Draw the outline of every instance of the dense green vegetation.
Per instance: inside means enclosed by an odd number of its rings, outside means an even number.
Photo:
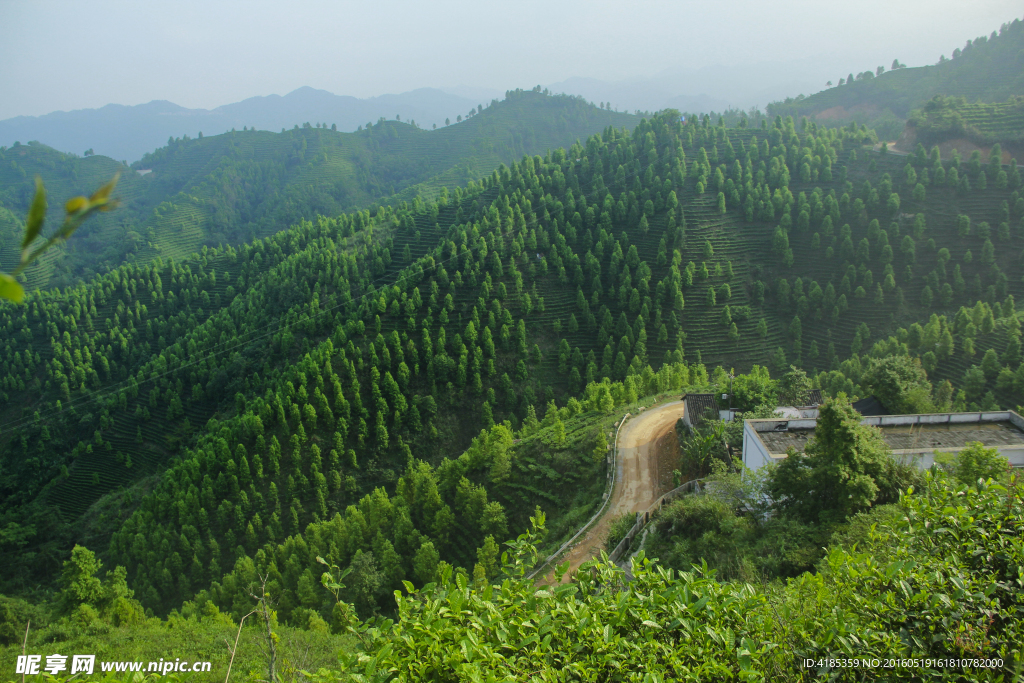
[[[34,177],[42,177],[50,196],[64,200],[74,196],[89,195],[120,172],[117,195],[123,201],[119,211],[96,216],[75,235],[74,241],[50,250],[30,266],[19,279],[27,289],[46,288],[53,282],[66,284],[67,264],[72,252],[91,255],[83,258],[81,274],[86,277],[99,269],[97,259],[113,259],[112,263],[120,263],[120,258],[112,255],[130,247],[133,237],[125,231],[132,219],[133,208],[141,202],[146,189],[143,179],[120,163],[102,156],[92,156],[79,159],[70,155],[63,155],[42,145],[30,144],[0,150],[0,270],[9,272],[18,264],[25,219],[35,193]],[[46,215],[46,223],[51,226],[58,225],[64,218],[63,201],[50,201]]]
[[[450,202],[444,192],[439,203],[326,220],[242,249],[211,250],[185,263],[121,268],[87,288],[68,291],[66,303],[40,295],[7,328],[27,340],[33,329],[50,331],[48,361],[8,349],[17,374],[5,386],[15,396],[43,393],[27,413],[7,404],[29,429],[7,430],[6,521],[13,543],[60,543],[60,535],[73,532],[56,517],[79,518],[87,538],[117,526],[138,491],[129,491],[87,512],[94,501],[128,475],[142,479],[183,455],[182,474],[163,478],[196,487],[198,508],[170,521],[176,545],[186,525],[215,535],[216,545],[193,538],[179,568],[173,550],[155,576],[178,576],[178,586],[159,584],[178,601],[231,565],[249,543],[248,553],[343,508],[345,499],[379,485],[394,485],[409,463],[409,445],[417,435],[417,457],[437,462],[441,454],[467,445],[475,426],[503,415],[529,424],[533,403],[546,415],[545,400],[598,378],[598,363],[549,333],[563,321],[571,339],[584,338],[566,292],[548,310],[538,288],[559,289],[571,251],[560,231],[552,241],[543,225],[557,226],[558,217],[538,220],[521,193],[536,181],[534,166],[552,164],[555,182],[565,160],[529,159]],[[606,336],[613,330],[613,310],[624,328],[617,355],[608,341],[603,365],[624,378],[627,353],[642,370],[647,331],[640,312],[630,325],[625,301],[598,309]],[[269,505],[253,523],[253,535],[226,527],[252,504]],[[229,494],[231,476],[241,479],[237,502],[225,501],[212,516],[204,496]],[[22,571],[45,572],[52,556],[24,549]],[[330,273],[306,294],[314,303],[295,303],[305,294],[291,286],[311,272]],[[635,376],[634,397],[661,380],[650,371]],[[427,248],[423,234],[449,237],[429,255],[413,257]],[[153,582],[140,576],[139,593],[154,608]],[[578,291],[579,312],[587,326],[599,323]],[[533,347],[526,343],[526,316],[539,316]],[[669,351],[665,321],[654,315],[663,338],[651,342]],[[187,559],[204,567],[188,585],[181,581],[190,574]],[[479,218],[472,224],[453,222],[471,210]],[[179,498],[170,491],[150,493],[155,501]],[[522,248],[547,252],[548,258],[530,258]],[[485,213],[482,192],[497,195]],[[367,224],[388,234],[377,242]],[[195,437],[198,445],[188,455],[181,449]],[[51,421],[36,421],[34,410],[45,411]],[[236,285],[248,303],[225,304],[238,296]],[[270,325],[282,319],[289,326],[277,332]],[[226,423],[216,416],[225,410],[234,415]],[[160,534],[140,534],[160,545]],[[100,399],[92,392],[113,385]],[[531,377],[526,364],[541,364]],[[539,186],[529,193],[541,202]]]
[[[116,186],[119,176],[115,175],[113,179],[88,197],[82,195],[69,199],[65,204],[64,221],[60,227],[44,236],[43,231],[48,205],[45,188],[41,179],[36,177],[36,189],[27,217],[23,235],[15,235],[17,261],[10,273],[0,272],[0,299],[21,303],[24,299],[25,288],[18,278],[52,248],[62,244],[92,215],[113,210],[118,202],[110,196]]]
[[[474,586],[446,577],[439,586],[398,598],[401,620],[374,628],[370,656],[349,662],[363,672],[382,671],[402,680],[488,673],[511,676],[544,672],[553,679],[656,676],[652,679],[798,680],[803,658],[840,657],[1001,657],[1001,669],[898,665],[892,670],[861,668],[857,675],[870,679],[936,680],[961,675],[976,680],[1010,680],[1022,671],[1019,566],[1024,552],[1019,531],[1024,520],[1020,497],[1015,490],[993,483],[968,487],[941,476],[927,479],[922,490],[901,498],[899,515],[864,533],[859,546],[832,546],[818,574],[804,574],[783,584],[757,588],[741,582],[719,582],[700,570],[678,574],[641,559],[633,565],[635,580],[625,585],[612,566],[598,564],[578,575],[578,582],[549,592],[517,579],[516,561],[529,560],[528,537],[514,543],[502,586]],[[839,670],[814,663],[820,674]],[[467,631],[479,634],[467,643]]]
[[[807,97],[790,98],[768,105],[768,113],[772,115],[814,118],[820,123],[846,124],[852,121],[872,127],[885,139],[893,140],[898,137],[909,114],[937,95],[964,97],[973,102],[1003,102],[1014,96],[1024,95],[1024,21],[1014,19],[989,36],[981,36],[954,50],[948,60],[944,54],[936,65],[910,68],[896,68],[886,71],[884,66],[870,67],[865,71],[835,80],[839,85]]]
[[[30,288],[73,285],[128,261],[144,266],[158,257],[182,259],[204,246],[235,245],[274,234],[302,220],[411,199],[418,195],[434,198],[444,186],[450,190],[491,172],[500,164],[584,139],[610,125],[632,127],[639,117],[600,109],[577,98],[516,90],[455,125],[428,132],[406,122],[379,120],[352,134],[306,123],[279,134],[256,130],[238,131],[195,139],[177,138],[132,165],[133,174],[120,163],[98,155],[80,158],[34,143],[0,150],[0,249],[6,250],[19,218],[24,216],[32,196],[34,175],[39,174],[55,196],[68,197],[94,189],[117,172],[124,172],[119,194],[124,202],[120,212],[87,226],[61,254],[56,252],[27,275]],[[13,256],[0,250],[0,269]],[[51,223],[61,217],[51,208]]]
[[[322,591],[334,617],[330,625],[310,610],[305,632],[276,625],[284,680],[318,667],[313,680],[455,680],[480,674],[543,675],[553,680],[653,674],[656,680],[691,678],[801,680],[809,658],[818,674],[840,674],[846,667],[818,659],[879,658],[879,664],[859,666],[861,680],[1015,680],[1024,667],[1020,628],[1024,512],[1016,483],[995,451],[977,445],[958,455],[947,469],[928,473],[894,502],[859,512],[838,495],[832,502],[814,487],[802,487],[768,503],[814,505],[823,513],[838,511],[853,515],[835,533],[814,574],[796,570],[786,581],[745,581],[736,570],[762,555],[783,562],[761,568],[785,568],[787,562],[804,562],[783,517],[761,532],[784,546],[768,553],[761,539],[742,531],[755,521],[736,517],[730,478],[718,477],[706,496],[684,498],[666,509],[659,521],[659,536],[682,522],[674,542],[692,550],[698,543],[702,563],[672,570],[672,555],[653,564],[641,552],[632,564],[632,582],[610,563],[589,562],[571,583],[549,590],[523,578],[538,559],[536,544],[544,534],[544,513],[535,513],[531,529],[517,539],[491,570],[477,571],[475,578],[443,565],[396,590],[398,619],[353,620],[344,590],[337,597]],[[173,647],[184,657],[224,659],[223,650],[206,645],[216,633],[230,633],[231,619],[203,594],[163,621],[143,618],[120,567],[99,581],[99,564],[85,548],[77,547],[61,573],[61,590],[49,625],[40,609],[18,600],[0,603],[11,624],[30,616],[44,625],[35,642],[99,652],[101,657],[151,659],[159,649]],[[842,398],[825,406],[821,447],[810,460],[875,461],[865,445],[832,441],[873,439]],[[241,662],[256,677],[267,662],[258,627],[245,630]],[[324,576],[324,585],[353,580],[333,567]],[[112,636],[129,637],[128,647],[111,652],[105,641]],[[957,659],[958,663],[909,663],[899,659]],[[329,651],[340,655],[340,669],[329,663]],[[329,635],[330,630],[354,635],[348,640]],[[250,609],[240,594],[234,609]],[[745,499],[756,505],[764,489]]]
[[[829,539],[849,533],[852,518],[867,512],[872,520],[889,520],[902,492],[921,483],[920,473],[912,466],[897,464],[877,430],[860,424],[860,418],[843,393],[822,405],[815,433],[801,458],[794,453],[778,465],[747,473],[724,448],[742,441],[742,423],[706,420],[693,430],[681,435],[682,467],[704,479],[704,495],[683,497],[666,506],[657,517],[653,533],[643,549],[669,567],[684,571],[705,561],[722,579],[748,581],[793,577],[815,568]],[[742,418],[771,417],[777,404],[773,390],[783,383],[768,379],[765,400]],[[901,358],[889,357],[876,363],[872,370],[900,364]],[[994,476],[1006,472],[1006,458],[999,458],[1003,466]],[[913,395],[913,389],[905,388],[903,395]]]
[[[964,138],[977,145],[991,146],[995,144],[1018,143],[1024,141],[1024,96],[1016,96],[1005,102],[987,103],[983,102],[969,103],[965,97],[947,98],[936,96],[920,109],[912,112],[907,125],[913,129],[915,140],[927,146],[944,142],[950,139]]]
[[[106,572],[91,552],[77,545],[61,572],[61,590],[50,605],[36,605],[20,599],[0,597],[0,657],[7,666],[20,653],[28,625],[28,652],[40,651],[95,654],[97,662],[92,680],[101,679],[100,661],[141,661],[144,671],[149,662],[166,658],[169,653],[187,662],[207,661],[215,664],[210,678],[222,678],[236,635],[240,638],[232,667],[240,676],[266,674],[265,643],[259,628],[238,629],[238,622],[209,603],[199,606],[188,601],[165,620],[144,616],[142,609],[125,583],[125,572],[122,566]],[[298,671],[336,665],[338,649],[352,649],[351,636],[331,634],[325,622],[313,620],[299,629],[280,624],[274,625],[277,636],[277,671],[288,680],[294,679]],[[257,619],[251,615],[246,623],[252,627]],[[122,672],[109,678],[123,678]]]
[[[946,300],[945,290],[971,277],[963,295],[1004,296],[1017,285],[998,268],[1019,269],[1010,250],[993,251],[991,239],[1020,240],[1007,221],[1019,178],[1012,170],[986,190],[929,183],[925,196],[912,201],[924,211],[903,229],[889,168],[901,162],[885,155],[859,160],[843,147],[863,141],[863,131],[807,128],[802,136],[780,119],[769,131],[685,123],[669,112],[641,125],[630,136],[611,128],[582,145],[525,160],[426,206],[421,201],[318,221],[245,246],[208,250],[184,260],[121,267],[83,287],[35,295],[23,308],[5,310],[4,524],[22,559],[4,569],[14,586],[52,571],[55,549],[73,532],[101,549],[136,504],[167,531],[156,534],[147,521],[128,523],[140,546],[123,531],[111,550],[119,558],[160,558],[136,564],[139,594],[150,607],[167,610],[248,555],[340,510],[380,485],[393,491],[412,456],[439,466],[442,454],[461,451],[481,428],[508,418],[512,430],[593,382],[634,378],[634,395],[652,393],[658,360],[681,363],[685,352],[711,362],[832,363],[837,369],[817,381],[834,392],[860,382],[858,355],[840,365],[837,342],[849,337],[854,355],[871,343],[871,327],[899,316],[920,319]],[[995,233],[978,221],[974,232],[945,217],[977,205],[976,218],[988,217],[993,194],[1004,199],[1003,221]],[[945,268],[950,250],[915,249],[926,228],[938,236],[961,230],[952,246],[964,267]],[[956,177],[959,164],[925,156],[905,165],[913,174]],[[973,332],[965,323],[953,332],[974,338],[975,353],[1000,339],[994,324]],[[913,325],[884,348],[915,353]],[[186,508],[173,515],[148,513],[146,499]],[[468,555],[450,560],[472,566],[472,550],[489,534],[478,528]],[[91,507],[128,478],[141,484]],[[903,296],[903,288],[919,288],[920,271],[933,260],[919,296]],[[978,262],[960,256],[973,240],[982,240]],[[992,169],[962,165],[967,182]],[[939,374],[954,358],[929,352]],[[944,336],[941,317],[920,329]],[[891,251],[903,231],[901,260]],[[516,500],[517,511],[543,501]],[[877,218],[898,218],[883,231]],[[1011,381],[1008,404],[1020,402]],[[146,478],[170,467],[159,483]]]
[[[1013,407],[1024,402],[1019,298],[1024,292],[1024,192],[1016,162],[1004,166],[1000,153],[943,159],[937,146],[901,156],[871,149],[878,135],[860,124],[828,129],[814,121],[689,118],[669,110],[640,121],[563,98],[517,92],[458,125],[432,132],[384,121],[347,136],[316,126],[273,134],[245,131],[169,144],[139,164],[153,173],[126,178],[123,212],[102,217],[74,250],[40,262],[23,305],[0,303],[0,592],[0,634],[10,643],[29,617],[42,624],[36,643],[80,643],[130,632],[187,644],[218,634],[252,609],[254,584],[273,597],[280,626],[322,666],[327,648],[358,649],[348,668],[416,679],[484,667],[510,677],[542,672],[552,680],[586,670],[598,678],[653,676],[796,679],[794,655],[999,655],[1020,669],[1020,501],[1013,486],[976,483],[999,468],[990,453],[974,450],[925,480],[895,465],[841,396],[875,395],[893,412]],[[836,398],[822,420],[835,423],[807,452],[752,483],[734,472],[741,424],[710,421],[684,441],[678,479],[712,475],[716,494],[682,499],[665,508],[646,549],[660,564],[638,564],[628,587],[610,566],[594,565],[565,588],[535,591],[523,578],[534,554],[558,548],[601,504],[612,423],[644,397],[682,391],[729,392],[747,416],[764,416],[780,401],[797,402],[813,386]],[[32,174],[49,159],[53,194],[70,194],[112,168],[110,160],[62,158],[31,144],[1,151],[0,173]],[[0,229],[20,234],[21,190],[5,188]],[[1018,38],[1018,23],[957,63]],[[90,261],[89,253],[120,229],[118,247]],[[956,537],[935,532],[943,519],[973,533]],[[393,600],[406,583],[431,588]]]

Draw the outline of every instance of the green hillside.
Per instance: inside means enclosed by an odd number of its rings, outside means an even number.
[[[195,139],[177,139],[132,165],[135,172],[103,156],[78,158],[35,143],[0,150],[0,205],[23,217],[32,195],[34,175],[41,175],[53,197],[69,197],[98,186],[119,171],[123,175],[117,191],[124,204],[117,214],[86,224],[73,241],[29,273],[29,286],[68,286],[127,261],[145,265],[157,257],[181,259],[205,246],[236,245],[275,233],[299,221],[368,207],[381,202],[411,201],[419,194],[432,198],[443,188],[451,190],[519,157],[569,145],[610,125],[631,128],[639,118],[594,107],[577,98],[515,91],[462,122],[430,132],[402,122],[381,120],[356,133],[341,133],[324,128],[305,127],[279,133],[243,131]],[[59,217],[60,203],[51,202],[51,226]]]
[[[937,96],[912,113],[907,123],[908,135],[912,134],[914,143],[919,142],[926,146],[930,146],[954,140],[965,140],[974,145],[987,147],[996,144],[1017,149],[1024,140],[1024,96],[1014,97],[1005,102],[984,103],[980,102],[970,103],[964,98],[945,98]]]
[[[1024,21],[1015,19],[987,37],[981,36],[952,52],[952,59],[942,58],[938,64],[923,67],[901,68],[879,73],[874,66],[856,76],[852,73],[839,85],[807,97],[790,98],[768,105],[769,115],[804,117],[831,125],[840,125],[855,121],[875,129],[883,139],[894,140],[898,137],[909,114],[937,95],[963,97],[972,102],[1003,102],[1014,96],[1024,95]]]
[[[498,576],[500,542],[525,530],[536,507],[550,514],[553,548],[600,504],[609,423],[641,397],[673,391],[723,389],[727,371],[767,363],[777,375],[793,363],[804,366],[828,393],[860,393],[871,357],[918,355],[935,386],[935,405],[1014,406],[1024,401],[1016,296],[1021,296],[1024,199],[1016,164],[873,152],[870,131],[777,121],[761,129],[717,127],[667,110],[629,131],[610,127],[566,149],[525,157],[451,193],[308,221],[240,246],[209,247],[181,258],[123,265],[74,288],[34,292],[22,306],[0,306],[0,529],[17,554],[0,569],[3,592],[46,592],[75,541],[98,551],[108,566],[129,567],[126,580],[144,606],[162,615],[194,598],[240,617],[251,580],[258,571],[271,575],[282,621],[294,625],[341,619],[320,584],[318,556],[355,572],[346,597],[361,616],[391,612],[391,593],[406,579],[422,584],[448,571],[484,579]]]
[[[625,165],[643,149],[630,137],[609,127],[604,140],[591,138],[589,156],[581,145],[545,160],[530,158],[487,179],[486,186],[432,205],[415,204],[307,224],[244,248],[211,250],[181,262],[123,267],[89,285],[32,299],[23,316],[5,310],[7,379],[4,388],[7,512],[40,514],[35,528],[61,526],[46,510],[108,528],[116,522],[88,509],[106,491],[156,472],[183,454],[210,419],[235,413],[240,397],[264,397],[267,388],[296,380],[278,377],[299,354],[316,349],[326,336],[349,360],[332,373],[365,394],[359,404],[374,406],[369,360],[385,358],[394,377],[412,373],[403,392],[407,420],[392,425],[377,418],[378,409],[348,415],[337,455],[360,465],[344,475],[356,481],[331,491],[338,499],[395,482],[408,463],[399,437],[417,446],[417,457],[436,462],[442,454],[461,451],[488,418],[526,420],[531,410],[545,416],[549,399],[577,394],[586,382],[607,376],[625,377],[630,360],[641,370],[649,354],[655,364],[682,342],[664,282],[659,290],[650,283],[652,267],[662,280],[669,271],[664,230],[680,216],[671,187],[687,178],[678,133],[663,132],[662,151],[643,151],[646,170],[631,181],[650,185],[620,205],[588,211],[583,183],[602,193],[605,181],[626,187]],[[636,271],[638,286],[627,285],[627,275],[594,289],[595,262],[581,261],[561,231],[581,246],[591,242],[596,228],[603,261]],[[599,224],[598,216],[632,228],[649,267],[626,235],[617,238]],[[282,524],[303,523],[316,512],[303,503],[290,514],[289,495],[279,516]],[[374,301],[387,322],[378,338],[363,331],[377,327],[366,306]],[[458,340],[474,317],[480,352]],[[35,455],[34,430],[44,427],[53,444]],[[290,324],[318,309],[328,316],[314,326]],[[442,363],[432,364],[440,328],[447,326]],[[584,278],[582,262],[590,274],[585,295],[564,284]],[[445,264],[428,284],[418,272],[433,273],[435,260]],[[213,360],[195,364],[196,353],[214,353]],[[288,452],[290,436],[280,433],[278,443]],[[22,344],[30,335],[35,350],[27,355]],[[96,390],[117,389],[97,402]],[[553,191],[570,203],[545,199]],[[516,259],[515,271],[497,259]],[[229,304],[243,293],[247,304]],[[413,437],[425,428],[431,439]]]
[[[27,270],[25,301],[0,307],[0,662],[27,652],[95,652],[104,658],[213,660],[208,680],[227,680],[223,653],[241,643],[234,680],[355,681],[985,680],[1007,683],[1024,677],[1024,517],[1019,482],[1006,460],[977,442],[924,472],[899,460],[851,402],[871,394],[891,413],[1024,410],[1024,187],[1017,159],[1024,149],[1024,23],[1016,20],[934,66],[862,73],[823,93],[771,105],[772,117],[619,114],[575,98],[518,90],[437,131],[383,119],[350,134],[308,124],[277,133],[248,130],[169,142],[129,168],[105,157],[63,155],[34,142],[0,150],[0,272],[14,268],[35,174],[47,183],[52,230],[68,197],[89,193],[119,172],[120,207],[98,216]],[[540,586],[526,576],[610,501],[617,430],[629,416],[687,392],[728,394],[739,419],[677,426],[654,442],[658,484],[687,481],[687,494],[660,499],[626,553],[638,552],[627,574],[602,559],[583,565],[569,583]],[[751,473],[738,458],[745,420],[800,401],[815,387],[825,395],[815,433],[802,452]],[[582,549],[622,539],[636,518],[629,513],[592,527]],[[899,152],[878,144],[904,131]]]

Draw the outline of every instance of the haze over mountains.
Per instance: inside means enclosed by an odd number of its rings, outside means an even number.
[[[830,67],[823,67],[815,57],[791,62],[767,62],[755,64],[709,66],[696,69],[680,65],[667,68],[648,78],[634,78],[618,80],[573,77],[547,86],[552,91],[580,95],[594,102],[607,101],[615,108],[628,110],[657,111],[668,108],[697,113],[735,109],[763,108],[768,102],[801,93],[813,93],[822,89],[831,75]]]
[[[133,106],[110,104],[101,108],[54,112],[41,116],[20,116],[0,121],[0,146],[36,140],[61,151],[82,155],[86,149],[129,163],[164,145],[169,137],[213,135],[245,127],[276,131],[309,122],[336,125],[339,131],[352,131],[380,118],[413,120],[422,128],[440,127],[480,105],[503,97],[503,90],[465,85],[446,88],[421,88],[407,92],[360,99],[306,86],[282,95],[257,96],[211,109],[190,109],[162,99]],[[814,56],[795,61],[689,68],[685,64],[668,67],[649,77],[617,79],[574,77],[545,85],[551,92],[579,95],[595,103],[606,102],[619,111],[657,111],[667,108],[696,113],[765,107],[769,102],[823,90],[826,81],[839,78],[835,65]]]
[[[392,120],[397,114],[404,120],[415,120],[420,127],[441,126],[446,118],[455,119],[484,102],[446,93],[436,89],[424,88],[405,93],[362,99],[339,95],[303,86],[285,95],[258,96],[210,110],[185,108],[168,101],[155,101],[133,106],[110,104],[101,108],[52,113],[37,117],[22,116],[0,121],[0,145],[36,140],[62,151],[81,154],[87,149],[120,160],[135,161],[145,154],[166,144],[168,137],[211,135],[245,127],[276,131],[308,122],[334,124],[342,131],[355,131],[358,126],[377,121],[382,116]]]
[[[304,219],[362,209],[382,200],[393,203],[437,196],[443,187],[453,190],[523,156],[571,145],[611,126],[632,128],[640,119],[636,116],[604,110],[573,97],[546,97],[537,92],[512,91],[498,104],[486,106],[477,114],[430,132],[403,121],[378,121],[353,134],[307,123],[280,133],[253,128],[197,138],[184,135],[147,154],[132,166],[138,173],[124,173],[118,191],[123,203],[118,212],[104,215],[83,228],[64,249],[55,250],[25,274],[30,287],[62,286],[129,259],[147,262],[156,256],[182,258],[206,245],[237,244],[277,232]],[[126,168],[100,152],[84,158],[59,152],[44,144],[31,143],[0,150],[0,269],[14,267],[18,257],[16,246],[38,174],[56,197],[81,194]],[[50,221],[60,221],[62,204],[55,202],[50,205]]]
[[[308,122],[335,125],[342,131],[352,131],[380,118],[412,120],[423,128],[442,127],[446,119],[455,120],[473,108],[504,96],[502,92],[491,88],[461,86],[450,88],[421,88],[408,92],[361,99],[304,86],[284,95],[257,96],[211,109],[190,109],[162,99],[133,106],[110,104],[101,108],[54,112],[41,116],[20,116],[0,121],[0,146],[36,140],[61,151],[80,154],[89,149],[118,160],[132,162],[166,143],[168,137],[212,135],[246,127],[275,131]],[[721,111],[730,108],[746,109],[801,92],[813,93],[821,87],[814,68],[804,62],[791,64],[769,63],[747,66],[720,66],[691,69],[673,67],[651,77],[619,80],[573,77],[547,86],[551,92],[579,95],[593,102],[609,102],[617,111],[656,111],[671,107],[686,112]]]

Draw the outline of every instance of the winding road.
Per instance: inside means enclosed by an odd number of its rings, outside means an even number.
[[[604,545],[612,522],[623,513],[645,511],[658,497],[672,488],[671,471],[678,463],[678,446],[674,428],[676,421],[684,415],[684,402],[677,400],[650,408],[630,418],[619,430],[617,470],[612,498],[603,516],[596,520],[579,541],[552,564],[569,563],[569,570],[561,581],[568,582],[572,573],[585,562],[597,556]],[[553,569],[539,583],[548,584],[554,583],[555,577]]]

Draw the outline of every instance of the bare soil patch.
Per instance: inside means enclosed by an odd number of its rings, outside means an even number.
[[[656,450],[658,478],[658,496],[663,494],[673,489],[673,471],[680,467],[680,449],[678,436],[673,423],[673,427],[658,439],[655,446]]]
[[[825,109],[813,115],[816,120],[825,120],[846,119],[857,113],[865,113],[870,115],[876,113],[880,110],[878,106],[870,103],[862,103],[847,108],[841,105],[839,105]]]

